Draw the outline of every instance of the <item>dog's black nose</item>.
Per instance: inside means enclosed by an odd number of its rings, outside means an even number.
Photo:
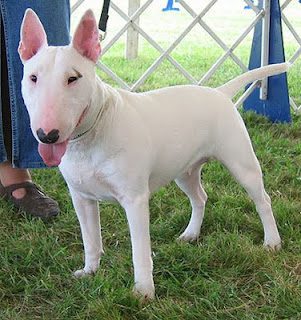
[[[41,128],[39,128],[36,133],[39,139],[42,143],[48,144],[52,144],[56,142],[59,138],[59,130],[55,129],[52,130],[46,135],[43,129]]]

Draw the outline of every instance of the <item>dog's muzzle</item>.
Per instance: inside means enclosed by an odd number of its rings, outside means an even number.
[[[41,128],[39,128],[36,132],[39,139],[42,143],[48,144],[52,144],[58,141],[59,137],[59,130],[55,129],[51,130],[48,134],[45,134],[44,130]]]

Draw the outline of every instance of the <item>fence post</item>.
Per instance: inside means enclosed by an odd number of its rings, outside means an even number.
[[[270,9],[270,13],[264,16],[270,21],[262,21],[258,22],[255,28],[249,64],[249,70],[260,67],[265,61],[269,64],[280,63],[285,61],[282,32],[281,17],[281,10],[279,0],[258,0],[258,6],[260,9],[264,7]],[[253,92],[245,101],[243,106],[245,110],[252,110],[259,114],[265,115],[274,122],[290,122],[291,120],[288,87],[286,74],[282,74],[268,78],[268,82],[263,81],[263,89],[257,88]],[[268,41],[266,41],[265,36],[267,29],[268,25]],[[268,59],[264,56],[268,54]],[[268,48],[264,45],[268,45]]]
[[[127,59],[129,60],[137,58],[138,54],[138,44],[139,34],[134,28],[130,26],[128,29],[127,33],[126,48],[126,52],[125,54]],[[134,14],[140,6],[140,0],[128,0],[128,15],[130,16]],[[133,22],[139,24],[139,18]]]

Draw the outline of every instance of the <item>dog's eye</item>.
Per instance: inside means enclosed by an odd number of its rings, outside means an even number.
[[[78,81],[78,77],[72,76],[73,77],[69,77],[68,80],[68,84],[70,84],[76,81],[77,79]]]
[[[30,78],[31,81],[35,83],[37,82],[37,76],[35,75],[31,75]]]

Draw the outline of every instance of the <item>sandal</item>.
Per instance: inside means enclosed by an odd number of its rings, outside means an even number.
[[[38,186],[31,182],[23,182],[23,183],[8,185],[10,186],[4,187],[0,182],[0,197],[10,201],[18,208],[22,210],[26,213],[31,215],[35,217],[44,218],[48,218],[56,216],[59,212],[59,208],[58,203],[54,200],[45,195],[38,187]],[[25,188],[26,192],[25,196],[19,199],[18,199],[13,196],[13,192],[20,188]]]

